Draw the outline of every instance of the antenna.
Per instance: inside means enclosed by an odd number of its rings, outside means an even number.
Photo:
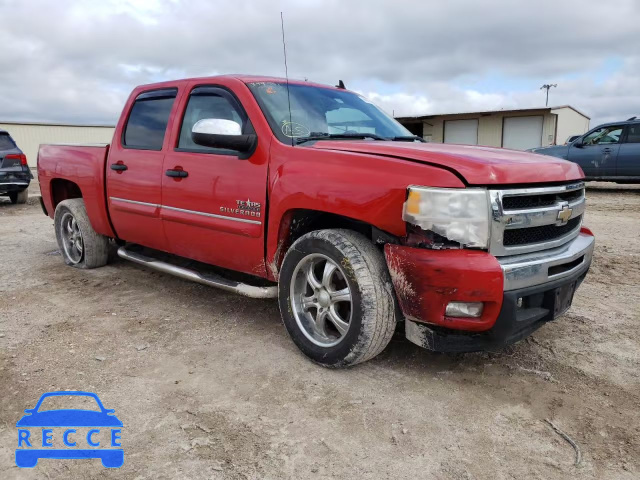
[[[281,23],[282,37],[284,57],[285,71],[287,91],[287,95],[289,114],[289,126],[291,134],[291,146],[294,147],[293,127],[290,98],[288,73],[287,60],[286,47],[283,14],[281,10]]]

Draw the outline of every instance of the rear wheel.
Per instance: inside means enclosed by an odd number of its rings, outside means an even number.
[[[344,367],[366,361],[378,355],[390,341],[396,325],[393,290],[383,255],[367,238],[360,234],[349,230],[322,230],[306,234],[295,242],[285,256],[280,274],[279,285],[279,301],[282,318],[290,336],[303,353],[316,362],[328,367]]]
[[[12,204],[26,204],[28,199],[28,189],[24,189],[24,190],[17,192],[11,192],[9,195]]]
[[[107,264],[109,250],[109,238],[101,235],[94,231],[89,221],[83,199],[69,199],[59,203],[55,210],[54,221],[57,242],[66,264],[78,268],[97,268]]]

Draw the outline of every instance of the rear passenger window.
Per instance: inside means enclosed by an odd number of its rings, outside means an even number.
[[[640,124],[636,124],[638,125],[629,125],[628,129],[628,133],[626,143],[640,143]]]
[[[203,119],[219,119],[232,120],[239,124],[245,134],[248,126],[246,116],[237,103],[229,93],[220,88],[214,87],[198,87],[192,91],[184,115],[177,147],[179,150],[224,153],[232,153],[237,154],[237,152],[228,152],[218,148],[214,148],[195,144],[192,139],[191,133],[192,129],[196,122]]]
[[[170,113],[177,93],[177,89],[167,89],[143,93],[136,98],[129,116],[123,138],[123,145],[129,148],[149,150],[161,150],[163,143]]]
[[[15,144],[11,138],[7,133],[0,133],[0,150],[7,150],[16,148]]]

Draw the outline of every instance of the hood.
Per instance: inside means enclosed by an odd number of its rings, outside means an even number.
[[[341,151],[405,159],[433,165],[454,171],[471,185],[494,185],[561,182],[582,179],[584,176],[579,166],[571,162],[533,153],[506,149],[477,146],[408,142],[375,141],[359,140],[355,141],[337,140],[335,141],[319,141],[309,147],[314,149]]]
[[[560,158],[566,159],[568,155],[569,145],[558,145],[556,146],[552,146],[535,148],[530,150],[530,152],[539,154],[552,156]]]

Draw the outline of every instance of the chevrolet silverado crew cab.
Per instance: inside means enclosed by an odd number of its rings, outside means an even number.
[[[65,263],[81,269],[106,265],[110,243],[117,243],[119,257],[171,274],[256,298],[278,298],[283,323],[294,342],[308,357],[325,366],[347,366],[371,359],[383,350],[402,321],[407,339],[430,350],[463,352],[495,348],[521,339],[568,309],[591,264],[594,235],[582,225],[585,208],[583,173],[577,164],[531,153],[490,148],[424,143],[363,97],[343,88],[267,77],[222,76],[165,82],[136,88],[128,99],[110,145],[65,146],[41,145],[37,164],[45,212],[54,219],[55,232]]]

